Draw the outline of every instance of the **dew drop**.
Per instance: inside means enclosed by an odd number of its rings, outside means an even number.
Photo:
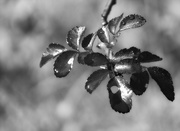
[[[56,69],[53,70],[57,73],[60,72]]]

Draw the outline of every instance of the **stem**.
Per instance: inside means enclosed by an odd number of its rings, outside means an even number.
[[[116,0],[109,0],[107,3],[105,8],[101,16],[103,21],[102,25],[104,26],[107,25],[108,21],[107,23],[107,18],[111,10],[112,6],[116,4]]]
[[[111,44],[109,36],[109,32],[107,28],[108,20],[107,20],[109,13],[110,13],[113,6],[114,5],[116,4],[116,0],[108,0],[108,1],[102,14],[101,15],[103,21],[102,24],[102,28],[105,33],[106,38],[107,36],[108,42],[107,44],[106,42],[106,49],[108,50],[105,50],[105,53],[108,59],[111,60],[112,56],[112,45],[111,47],[110,42]]]

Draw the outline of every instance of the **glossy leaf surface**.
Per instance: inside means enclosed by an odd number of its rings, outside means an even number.
[[[87,91],[88,92],[91,94],[101,83],[107,76],[109,72],[109,71],[105,69],[102,69],[98,70],[94,72],[89,76],[85,85],[85,88]]]
[[[97,32],[97,34],[99,38],[101,41],[101,42],[105,43],[109,43],[109,35],[107,31],[107,28],[105,27],[100,28]]]
[[[174,88],[172,78],[169,72],[162,68],[158,67],[151,67],[149,68],[148,69],[148,70],[152,78],[156,81],[164,95],[171,101],[173,101],[175,97],[174,90]]]
[[[86,28],[83,26],[77,26],[73,28],[68,32],[66,40],[68,45],[74,49],[77,50],[79,50],[79,45],[81,44],[82,40],[82,38],[84,34]]]
[[[146,90],[148,86],[149,82],[149,76],[147,71],[143,71],[145,72],[136,73],[132,74],[131,78],[130,79],[130,85],[133,91],[136,95],[142,95]]]
[[[131,100],[132,95],[132,91],[129,87],[128,83],[122,78],[118,77],[115,77],[113,78],[109,81],[107,86],[108,88],[109,97],[111,106],[114,110],[120,113],[127,113],[131,110],[132,106],[132,98]],[[118,91],[114,93],[113,93],[111,89],[114,86],[118,86]]]
[[[84,59],[89,53],[90,52],[80,52],[78,56],[78,60],[77,58],[79,64],[85,64]]]
[[[141,52],[140,49],[139,49],[135,47],[131,47],[128,49],[126,48],[122,49],[119,51],[115,53],[115,57],[116,61],[118,61],[124,59],[134,58],[138,56],[140,53]]]
[[[118,30],[116,30],[118,25],[119,25],[121,18],[122,20],[123,14],[123,13],[119,16],[114,18],[109,21],[108,26],[110,32],[115,35],[117,31]]]
[[[139,62],[145,63],[146,62],[151,62],[160,61],[163,59],[158,56],[147,51],[145,51],[141,53],[140,54],[138,57]]]
[[[67,49],[63,46],[59,44],[55,43],[50,43],[52,44],[49,44],[48,48],[46,50],[42,55],[42,57],[40,63],[40,67],[42,67],[44,65],[50,60],[54,58]]]
[[[82,47],[86,50],[91,50],[92,48],[93,43],[92,45],[92,43],[94,38],[92,37],[96,37],[93,35],[96,35],[92,33],[88,35],[83,39],[82,43]]]
[[[54,64],[54,72],[55,76],[60,78],[63,77],[67,76],[73,67],[73,64],[75,57],[78,53],[76,51],[68,50],[70,51],[63,52],[63,53],[59,55]]]
[[[126,74],[130,74],[134,73],[141,72],[142,68],[139,62],[133,59],[124,59],[119,62],[120,63],[115,64],[114,69],[115,72],[118,72],[124,74],[125,73]]]
[[[89,54],[85,57],[84,61],[86,62],[84,63],[90,66],[101,66],[107,64],[108,60],[107,60],[106,56],[102,55],[104,54],[98,53],[92,53],[90,54]]]
[[[145,18],[144,18],[141,16],[136,14],[132,14],[128,16],[123,19],[120,24],[120,31],[121,31],[133,28],[137,28],[143,26],[146,22]]]

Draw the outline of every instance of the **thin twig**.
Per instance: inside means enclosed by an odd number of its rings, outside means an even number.
[[[107,23],[107,18],[111,10],[112,6],[116,4],[116,0],[109,0],[107,3],[105,8],[101,16],[103,20],[102,26],[103,24],[103,26],[107,24],[108,22]]]

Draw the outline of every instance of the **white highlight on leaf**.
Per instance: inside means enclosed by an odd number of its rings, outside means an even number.
[[[52,55],[54,57],[58,55],[64,51],[68,50],[66,49],[61,50],[63,49],[57,49],[53,50],[48,48],[47,51],[42,54],[43,56],[44,57],[50,55]]]
[[[132,67],[128,65],[119,65],[115,67],[115,71],[126,70],[130,69]]]
[[[89,85],[86,87],[88,91],[90,89],[90,85]]]
[[[73,57],[71,58],[70,58],[68,62],[66,63],[70,65],[71,65],[71,69],[73,67],[74,57]]]
[[[133,94],[132,90],[129,89],[124,87],[122,87],[120,88],[121,92],[121,96],[123,100],[128,100],[126,99],[130,100],[132,98]]]
[[[131,89],[127,87],[126,81],[122,79],[117,79],[118,82],[120,86],[119,89],[121,92],[121,96],[123,100],[128,101],[126,100],[131,100],[131,99],[133,95],[133,91]]]
[[[63,52],[64,51],[66,50],[57,50],[59,49],[55,50],[55,53],[54,51],[53,56],[55,56]]]
[[[110,41],[109,35],[108,32],[107,26],[103,26],[102,29],[104,32],[108,42]]]
[[[77,33],[78,31],[78,36],[77,40],[78,46],[81,42],[82,36],[84,34],[86,27],[84,26],[82,26],[78,28]]]
[[[100,66],[101,69],[107,69],[107,66],[105,65]]]

